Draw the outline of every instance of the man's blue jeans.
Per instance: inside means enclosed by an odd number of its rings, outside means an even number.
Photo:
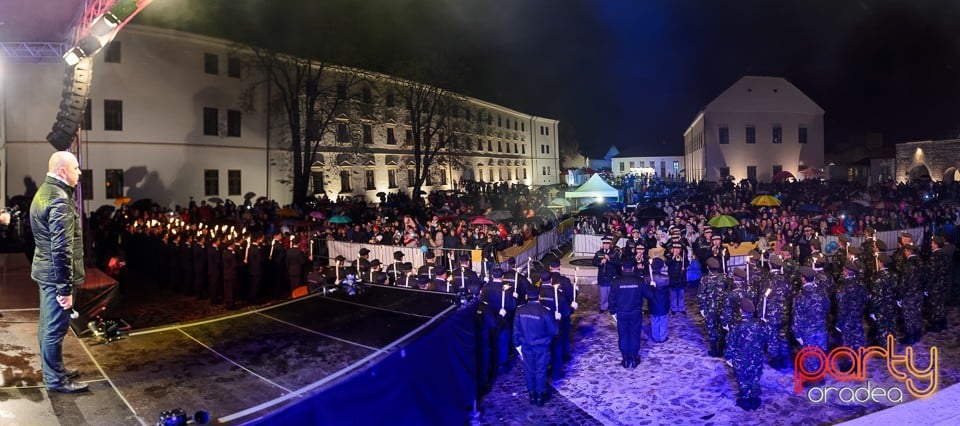
[[[38,337],[41,355],[43,379],[47,386],[56,386],[62,383],[66,378],[66,372],[63,361],[62,343],[66,335],[69,324],[69,311],[62,308],[56,300],[57,290],[55,284],[38,283],[40,298],[40,312]]]

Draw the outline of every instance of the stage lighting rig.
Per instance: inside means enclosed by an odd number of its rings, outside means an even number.
[[[156,424],[156,426],[182,426],[190,424],[207,424],[209,421],[209,413],[205,411],[196,411],[192,418],[188,418],[185,411],[179,408],[162,411],[159,416],[159,420]]]

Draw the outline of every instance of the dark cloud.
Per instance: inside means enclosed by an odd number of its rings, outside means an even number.
[[[682,132],[703,106],[745,74],[781,76],[789,79],[827,111],[827,144],[836,145],[865,132],[883,132],[887,143],[953,136],[960,132],[959,71],[960,61],[960,1],[913,2],[886,0],[851,2],[828,0],[789,1],[743,0],[733,2],[669,1],[525,0],[494,2],[479,0],[327,0],[323,1],[265,0],[168,0],[150,5],[139,21],[194,31],[389,73],[402,61],[431,57],[450,63],[449,88],[528,113],[560,119],[576,128],[581,147],[631,146],[650,153],[682,153]]]

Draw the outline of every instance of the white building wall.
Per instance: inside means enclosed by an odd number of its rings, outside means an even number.
[[[243,65],[240,78],[227,77],[230,42],[175,31],[132,25],[117,34],[121,49],[121,63],[105,63],[103,52],[95,58],[91,99],[92,130],[82,132],[81,166],[93,177],[92,188],[93,199],[86,203],[89,210],[114,201],[105,197],[105,174],[107,169],[124,169],[124,194],[134,199],[151,198],[163,205],[186,204],[191,196],[198,200],[213,196],[204,194],[204,170],[219,170],[219,187],[216,196],[241,202],[243,193],[252,192],[286,203],[291,201],[291,152],[277,148],[283,141],[277,134],[267,135],[266,91],[260,88],[249,108],[241,108],[240,97],[257,78],[249,75],[250,68]],[[38,184],[45,173],[47,158],[54,150],[45,138],[55,120],[61,99],[64,63],[6,64],[0,77],[4,124],[0,128],[6,153],[0,167],[8,165],[4,187],[8,196],[26,192],[25,179]],[[454,164],[434,165],[434,171],[446,170],[447,185],[424,186],[424,190],[457,188],[461,178],[476,179],[477,164],[483,164],[484,181],[489,182],[491,169],[495,180],[532,185],[557,184],[560,171],[556,120],[536,117],[480,100],[469,99],[476,106],[495,116],[485,135],[473,135],[484,140],[484,150],[471,149],[463,166]],[[351,194],[340,194],[340,176],[334,153],[325,154],[324,194],[333,199],[341,195],[362,195],[376,201],[376,193],[408,190],[405,167],[385,164],[387,153],[405,154],[411,147],[403,144],[406,126],[383,122],[371,122],[374,144],[367,146],[375,161],[371,165],[351,165]],[[123,101],[123,129],[119,131],[104,130],[104,100]],[[203,107],[218,108],[221,135],[203,135]],[[241,137],[226,137],[227,109],[241,110]],[[241,192],[236,195],[227,194],[227,170],[241,170]],[[204,54],[218,55],[218,75],[204,73]],[[398,145],[386,145],[386,128],[395,126]],[[365,190],[365,170],[374,171],[375,189]],[[397,169],[398,188],[388,188],[389,169]],[[539,154],[539,145],[548,146],[548,154]],[[549,129],[543,136],[538,132],[541,126]],[[545,166],[550,173],[544,177],[541,172]],[[332,142],[335,131],[327,134]]]
[[[678,174],[677,172],[685,169],[685,158],[682,156],[653,156],[651,157],[616,157],[611,159],[613,177],[631,174],[631,168],[653,168],[655,177],[665,178],[671,176],[676,178]],[[674,168],[674,162],[676,162],[676,172]],[[651,162],[653,162],[653,166],[651,167]]]

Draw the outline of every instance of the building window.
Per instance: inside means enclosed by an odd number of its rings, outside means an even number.
[[[649,161],[649,168],[654,169],[655,169],[655,161]]]
[[[109,43],[104,49],[104,63],[121,63],[121,42],[118,40],[114,40]]]
[[[807,142],[807,128],[805,127],[800,127],[798,130],[798,140],[800,144],[806,144]]]
[[[521,148],[521,154],[525,154],[525,145],[522,145]]]
[[[660,177],[662,178],[666,176],[666,162],[663,160],[661,160],[660,165]]]
[[[341,188],[340,193],[346,193],[351,192],[351,186],[350,182],[351,174],[349,170],[341,170],[340,173],[340,180]]]
[[[483,149],[483,144],[481,139],[477,139],[477,151],[482,151]]]
[[[527,169],[525,168],[523,168],[523,179],[527,179]]]
[[[367,104],[371,104],[373,99],[372,98],[372,90],[368,87],[362,87],[361,98],[362,103]]]
[[[518,153],[519,151],[518,144],[516,143],[514,143],[514,153]]]
[[[216,75],[218,74],[218,55],[214,54],[206,53],[204,55],[204,73]]]
[[[492,145],[492,140],[488,140],[487,149],[489,152],[493,152]]]
[[[313,193],[324,193],[324,178],[322,172],[312,172],[311,174],[313,189]]]
[[[228,68],[227,73],[228,77],[235,78],[241,78],[241,59],[238,57],[228,56],[227,62]]]
[[[679,161],[675,161],[677,160],[673,161],[673,171],[674,177],[678,177],[679,175]]]
[[[107,199],[114,199],[123,197],[123,169],[105,169],[105,194]]]
[[[88,98],[85,103],[83,114],[83,120],[81,124],[81,130],[92,130],[92,100]]]
[[[365,179],[366,189],[369,190],[373,190],[376,188],[375,185],[375,181],[374,170],[365,170]]]
[[[391,128],[387,128],[387,144],[390,145],[396,145],[395,131],[394,128],[390,127]]]
[[[498,116],[498,127],[503,127],[502,118],[501,116]]]
[[[625,163],[621,161],[620,163],[619,161],[619,168],[620,172],[624,172],[625,170]]]
[[[510,120],[508,119],[506,119],[506,126],[505,126],[508,130],[510,127]]]
[[[546,166],[543,166],[542,169],[542,175],[544,175],[544,177],[547,173]]]
[[[123,131],[122,101],[120,100],[104,100],[104,130],[111,131]]]
[[[747,126],[749,127],[746,127],[746,143],[749,144],[755,144],[756,142],[756,131],[755,127],[751,126]]]
[[[440,185],[447,185],[448,183],[447,174],[446,170],[441,169],[439,174],[440,180]]]
[[[346,100],[347,98],[347,87],[345,83],[341,82],[339,82],[336,87],[337,99],[340,100]]]
[[[395,169],[389,169],[388,172],[388,187],[392,189],[397,188],[396,171]]]
[[[241,137],[241,111],[237,110],[227,110],[227,137]]]
[[[413,169],[408,167],[407,172],[407,185],[408,187],[412,187],[415,183],[415,174]]]
[[[408,144],[413,142],[413,135],[412,130],[408,129],[406,130],[405,131],[405,143],[407,143]]]
[[[539,128],[541,136],[542,135],[544,135],[544,126],[540,126]]]
[[[521,122],[521,131],[525,131],[525,123],[523,122]]]
[[[512,173],[511,169],[508,168],[507,171],[507,179],[508,181],[512,180]]]
[[[218,170],[212,169],[205,169],[204,172],[204,192],[205,196],[210,196],[219,195],[219,177]]]
[[[723,127],[719,128],[719,144],[729,144],[729,129],[726,127]]]
[[[363,143],[366,144],[373,144],[372,131],[371,125],[367,124],[364,124],[362,128],[363,136]]]
[[[80,183],[80,190],[82,194],[82,200],[93,200],[93,186],[92,171],[88,169],[81,170]]]
[[[772,168],[774,176],[781,172],[782,170],[782,165],[774,165]]]
[[[241,195],[241,170],[228,170],[228,195],[234,196],[234,195],[238,196]]]
[[[348,126],[347,123],[339,122],[341,123],[337,123],[337,130],[336,141],[340,143],[344,143],[349,142]]]
[[[782,143],[782,127],[778,126],[774,126],[772,130],[772,140],[774,144],[778,144]]]
[[[498,151],[496,152],[501,152],[502,154],[503,150],[502,141],[498,141]]]
[[[218,135],[218,109],[214,108],[204,107],[203,110],[203,135],[210,135],[214,136]]]
[[[549,154],[550,154],[550,145],[546,145],[546,153]]]
[[[389,91],[386,95],[385,100],[386,107],[391,108],[395,107],[395,96],[393,92]]]
[[[511,145],[512,144],[508,143],[506,145],[506,151],[507,153],[511,153]]]
[[[719,170],[721,179],[724,178],[725,178],[730,175],[730,171],[729,167],[721,167]]]
[[[753,165],[749,166],[747,166],[747,179],[753,180],[757,180],[756,174],[757,176],[757,166]]]
[[[545,145],[541,145],[541,154],[545,154]]]
[[[434,185],[433,178],[433,174],[431,171],[427,171],[425,178],[425,185],[428,186],[432,186]]]

